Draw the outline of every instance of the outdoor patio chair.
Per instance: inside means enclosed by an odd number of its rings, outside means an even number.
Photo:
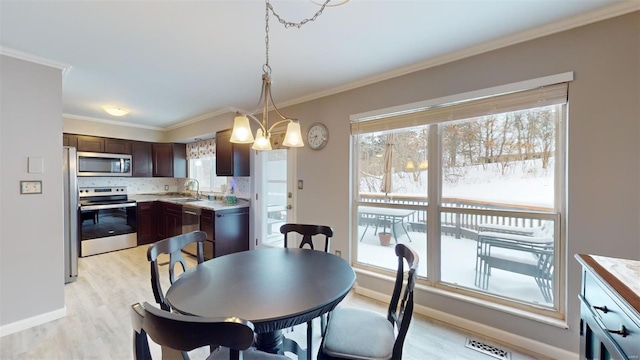
[[[553,233],[555,224],[551,221],[546,221],[541,227],[527,229],[527,228],[496,225],[480,225],[478,233],[476,267],[476,286],[484,289],[488,288],[492,269],[496,268],[533,277],[540,290],[545,301],[553,302],[552,290],[554,262],[554,242]]]

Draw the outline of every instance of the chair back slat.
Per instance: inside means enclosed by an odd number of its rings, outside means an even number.
[[[288,233],[294,232],[304,236],[299,247],[302,248],[307,245],[314,250],[313,237],[319,235],[324,235],[325,239],[324,250],[326,252],[330,252],[330,240],[333,236],[333,231],[331,227],[323,225],[299,224],[288,223],[280,226],[280,231],[284,236],[284,248],[288,247]]]
[[[180,263],[183,272],[187,270],[187,265],[181,251],[187,244],[196,243],[197,249],[197,259],[198,265],[204,261],[204,255],[203,244],[206,239],[206,233],[203,231],[195,231],[188,233],[179,235],[158,241],[150,246],[147,251],[147,257],[150,264],[151,280],[151,284],[155,299],[162,309],[167,311],[171,309],[165,299],[161,284],[161,279],[158,261],[158,257],[163,254],[169,254],[169,280],[172,285],[175,280],[175,267]]]

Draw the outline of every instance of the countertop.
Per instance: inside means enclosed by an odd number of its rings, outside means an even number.
[[[579,262],[590,268],[601,277],[633,307],[640,313],[640,261],[636,260],[623,259],[592,255],[587,255],[581,254],[576,256]]]
[[[174,199],[184,198],[190,196],[182,195],[151,194],[136,194],[127,196],[130,200],[134,200],[138,202],[163,201],[164,202],[183,205],[216,211],[250,207],[249,201],[244,199],[238,199],[237,204],[226,204],[220,201],[213,201],[204,199],[199,201],[183,202],[177,201]]]

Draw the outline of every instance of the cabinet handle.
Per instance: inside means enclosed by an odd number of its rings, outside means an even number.
[[[602,311],[604,313],[608,313],[610,310],[605,306],[593,306],[594,309]]]
[[[216,217],[221,218],[219,217],[232,216],[239,216],[248,214],[246,213],[233,213],[231,214],[216,214]]]
[[[622,337],[626,337],[629,334],[628,331],[624,325],[621,325],[621,326],[620,330],[616,330],[606,329],[607,332],[614,334],[622,335]]]

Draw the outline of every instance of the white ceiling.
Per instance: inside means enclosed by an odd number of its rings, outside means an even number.
[[[106,1],[12,1],[0,0],[0,44],[2,53],[68,68],[63,81],[63,113],[78,118],[109,120],[153,128],[173,128],[182,123],[236,109],[254,110],[260,92],[262,67],[265,61],[265,4],[261,1]],[[442,62],[638,9],[640,2],[633,0],[463,0],[383,1],[352,0],[345,5],[326,8],[323,14],[300,29],[285,29],[272,15],[270,22],[270,64],[272,69],[273,95],[279,107],[412,71]],[[320,7],[308,0],[287,1],[271,0],[274,9],[289,21],[298,22],[313,15]],[[131,113],[121,118],[112,117],[101,109],[101,105],[116,105],[130,109]]]

